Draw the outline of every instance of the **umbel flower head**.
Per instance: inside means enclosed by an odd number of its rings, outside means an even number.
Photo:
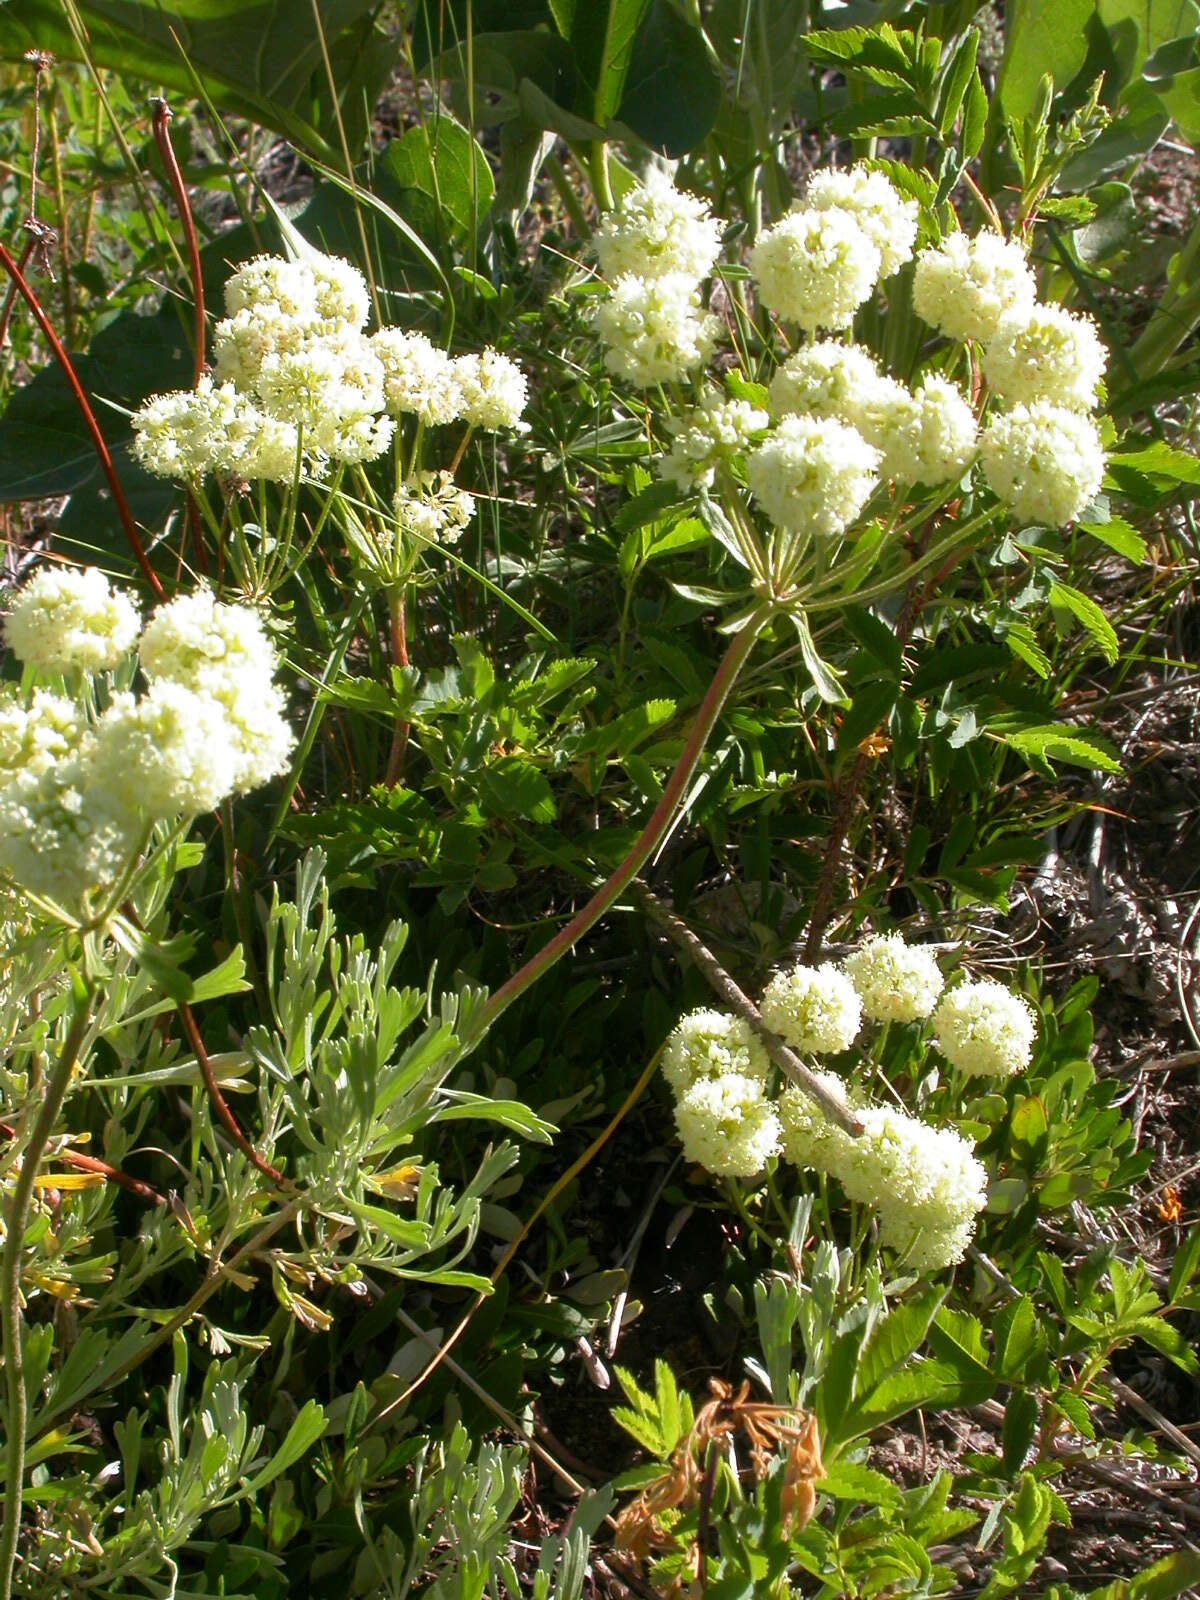
[[[802,1053],[833,1054],[849,1048],[860,1030],[862,1009],[860,998],[849,978],[829,962],[816,969],[799,965],[772,978],[762,997],[761,1012],[766,1025],[794,1049]]]
[[[659,476],[685,489],[712,486],[718,465],[742,453],[754,436],[766,430],[770,422],[768,414],[746,400],[726,397],[717,389],[708,389],[697,404],[681,419],[668,419],[666,426],[673,436],[670,451],[656,463]]]
[[[428,542],[449,544],[457,541],[475,513],[475,498],[468,492],[456,487],[450,472],[424,471],[415,480],[402,483],[394,499],[395,516],[400,529]]]
[[[607,347],[604,363],[612,373],[641,388],[683,377],[707,360],[714,346],[719,326],[716,318],[704,313],[694,279],[682,273],[669,273],[649,279],[631,274],[618,277],[610,294],[599,302],[594,313],[595,327]]]
[[[944,996],[933,1015],[934,1043],[951,1064],[966,1075],[1002,1078],[1011,1076],[1029,1066],[1036,1034],[1036,1012],[1025,998],[997,981],[985,979],[960,983]]]
[[[771,311],[812,333],[819,329],[839,329],[849,326],[857,310],[869,297],[879,277],[882,264],[880,251],[857,217],[843,209],[820,209],[801,207],[789,213],[763,234],[751,252],[750,267],[764,305]]]
[[[698,1078],[677,1099],[675,1117],[685,1157],[717,1175],[748,1178],[757,1175],[778,1149],[780,1126],[776,1112],[759,1079],[734,1071],[719,1076]]]
[[[926,946],[909,946],[899,934],[869,937],[843,961],[843,970],[858,992],[864,1013],[873,1021],[906,1023],[924,1019],[932,1013],[944,986],[944,980],[934,952]]]
[[[863,414],[879,387],[881,373],[873,356],[862,346],[825,339],[806,344],[786,360],[773,376],[769,391],[772,406],[778,415],[799,414],[843,420],[857,426],[856,418]]]
[[[203,589],[160,606],[141,635],[141,662],[151,687],[140,697],[118,692],[98,719],[87,709],[96,702],[91,685],[76,701],[35,689],[23,705],[12,691],[0,704],[0,868],[18,886],[83,916],[94,909],[93,898],[116,884],[158,823],[190,818],[233,794],[248,791],[285,769],[293,739],[275,677],[276,657],[258,617],[246,607],[222,604]],[[115,660],[113,638],[120,638],[123,655],[137,638],[137,614],[125,595],[110,593],[104,583],[105,617],[118,619],[103,650],[96,645],[94,622],[89,622],[85,644],[74,646],[75,662],[97,670]],[[14,611],[23,617],[42,587],[35,578],[18,596]],[[98,592],[80,587],[94,613]],[[64,663],[61,647],[53,659],[59,671]]]
[[[783,418],[773,433],[748,457],[747,472],[750,489],[771,521],[783,529],[821,534],[840,533],[856,518],[876,485],[880,454],[855,428],[832,418],[790,415]]]
[[[154,474],[196,483],[212,472],[232,479],[290,481],[303,464],[312,476],[330,463],[365,463],[381,456],[394,436],[393,415],[414,414],[429,427],[465,417],[473,426],[493,430],[517,426],[526,402],[526,380],[515,363],[492,349],[452,360],[421,335],[389,327],[366,337],[369,297],[363,276],[350,262],[312,252],[295,261],[261,256],[238,269],[226,284],[226,315],[214,333],[215,380],[203,376],[195,389],[154,396],[133,417],[135,455]]]
[[[1001,318],[1006,312],[1032,308],[1036,294],[1036,283],[1021,245],[986,230],[972,238],[960,233],[949,235],[940,246],[923,251],[917,258],[913,281],[913,305],[921,318],[953,339],[986,341],[992,337]]]
[[[141,621],[135,604],[125,593],[113,590],[106,576],[96,568],[73,568],[45,566],[19,590],[4,620],[5,640],[17,659],[43,672],[56,673],[77,669],[90,673],[114,667],[133,647]]]
[[[591,241],[602,275],[611,282],[627,274],[647,279],[678,275],[696,284],[709,275],[720,251],[721,225],[710,213],[705,200],[676,188],[671,177],[658,168],[650,168],[642,182],[621,199],[616,211],[606,214]]]
[[[765,1085],[769,1071],[769,1059],[760,1038],[744,1019],[712,1009],[702,1008],[683,1018],[670,1035],[664,1049],[662,1064],[664,1076],[678,1096],[697,1082],[734,1073]]]
[[[887,279],[912,258],[919,223],[919,207],[915,201],[902,195],[884,172],[858,164],[846,170],[827,170],[816,173],[809,182],[804,205],[815,211],[841,210],[853,216],[880,255],[879,279]]]
[[[1001,317],[983,353],[983,370],[992,391],[1008,402],[1028,404],[1039,399],[1074,410],[1088,410],[1097,403],[1099,385],[1107,363],[1107,352],[1091,319],[1054,304],[1012,309]]]
[[[1056,528],[1078,518],[1099,491],[1104,477],[1104,452],[1097,427],[1090,417],[1043,400],[1038,400],[992,417],[980,438],[979,455],[989,485],[1020,519]]]
[[[795,1164],[822,1172],[838,1180],[849,1199],[876,1208],[883,1243],[898,1252],[917,1270],[935,1270],[961,1261],[973,1235],[976,1218],[986,1201],[986,1174],[969,1141],[955,1129],[934,1127],[893,1106],[868,1106],[860,1096],[850,1096],[863,1131],[855,1137],[831,1122],[802,1089],[788,1088],[779,1100],[782,1154]],[[827,1087],[843,1087],[833,1074],[826,1076]]]

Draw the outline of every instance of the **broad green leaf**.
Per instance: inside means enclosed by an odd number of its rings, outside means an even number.
[[[1147,548],[1145,540],[1125,518],[1114,517],[1104,522],[1085,522],[1078,524],[1079,529],[1133,562],[1141,564],[1146,558]]]
[[[1050,724],[998,732],[993,725],[989,731],[1027,758],[1078,766],[1117,774],[1123,769],[1117,756],[1103,736],[1065,724]]]
[[[818,1481],[819,1492],[841,1500],[879,1506],[892,1510],[898,1510],[903,1502],[900,1491],[885,1475],[863,1464],[836,1461],[830,1465],[825,1476]]]
[[[945,1296],[942,1290],[930,1290],[894,1307],[876,1328],[864,1347],[859,1360],[856,1384],[858,1396],[867,1401],[873,1390],[894,1372],[905,1364],[924,1342],[931,1323]]]
[[[1020,121],[1034,109],[1043,77],[1048,73],[1060,87],[1070,82],[1085,62],[1087,51],[1087,29],[1096,0],[1059,0],[1051,7],[1042,0],[1010,0],[1005,17],[1006,50],[998,84],[999,101],[1007,118]]]
[[[401,209],[422,238],[466,239],[476,233],[492,204],[495,183],[485,154],[469,131],[444,112],[436,118],[428,118],[389,144],[380,164],[405,191]]]
[[[635,41],[616,119],[645,142],[675,159],[702,144],[714,125],[721,105],[721,83],[699,30],[690,24],[668,0],[650,0]]]
[[[558,31],[573,45],[575,64],[585,90],[584,101],[578,108],[585,117],[602,126],[614,117],[620,105],[632,61],[636,36],[650,0],[548,0]]]

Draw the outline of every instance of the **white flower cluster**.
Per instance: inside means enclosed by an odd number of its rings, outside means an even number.
[[[610,284],[610,293],[599,303],[593,316],[598,333],[607,346],[605,365],[615,375],[639,387],[679,379],[709,359],[721,324],[703,310],[699,286],[711,271],[720,249],[720,226],[701,199],[677,190],[669,177],[653,168],[642,183],[624,196],[617,211],[604,219],[593,242],[599,263]]]
[[[682,1019],[663,1048],[663,1071],[676,1097],[676,1124],[686,1157],[718,1175],[753,1178],[773,1155],[837,1179],[850,1200],[875,1208],[882,1243],[917,1271],[936,1270],[962,1261],[986,1199],[986,1174],[969,1140],[952,1127],[935,1127],[895,1106],[871,1104],[861,1090],[830,1073],[816,1075],[830,1093],[847,1101],[862,1129],[853,1135],[829,1118],[804,1090],[789,1084],[776,1100],[770,1094],[770,1061],[762,1041],[745,1020],[704,1008]],[[816,1055],[840,1053],[855,1043],[864,1014],[877,1023],[910,1023],[932,1018],[937,1047],[962,1071],[1003,1077],[1029,1062],[1036,1023],[1029,1003],[997,983],[963,983],[943,995],[944,980],[934,951],[892,934],[868,937],[838,966],[796,967],[773,977],[761,1000],[764,1023],[797,1052]]]
[[[972,238],[960,233],[950,234],[939,246],[922,252],[917,258],[913,280],[913,304],[919,316],[952,339],[986,341],[991,338],[1003,314],[1031,310],[1036,298],[1036,283],[1022,246],[987,230]]]
[[[386,408],[394,415],[412,414],[427,426],[441,426],[461,419],[486,432],[523,428],[522,418],[528,397],[528,385],[524,373],[514,361],[493,349],[452,358],[422,334],[388,326],[374,335],[369,344],[382,365]]]
[[[452,360],[421,336],[390,327],[368,338],[369,296],[362,274],[347,261],[314,253],[295,260],[264,256],[244,264],[225,284],[226,316],[215,326],[215,380],[205,375],[194,389],[153,396],[133,417],[135,455],[148,471],[163,477],[196,482],[212,472],[229,480],[290,481],[300,469],[320,472],[327,463],[363,463],[377,458],[389,447],[395,430],[394,414],[412,412],[431,425],[464,418],[473,426],[494,430],[518,425],[527,399],[526,379],[514,362],[492,349]]]
[[[591,242],[602,274],[610,282],[627,275],[648,279],[677,273],[698,283],[710,274],[720,250],[722,228],[701,198],[676,188],[671,177],[660,168],[651,167],[639,185],[624,195],[617,211],[608,213],[601,221]]]
[[[1036,1033],[1036,1012],[1025,998],[994,980],[965,981],[948,991],[933,1014],[934,1043],[948,1061],[967,1076],[1010,1077],[1030,1065]]]
[[[800,965],[772,977],[762,997],[761,1012],[766,1025],[795,1050],[802,1053],[833,1054],[848,1049],[857,1036],[861,1025],[862,1009],[860,998],[851,981],[832,964],[826,963],[818,969]]]
[[[113,591],[106,576],[99,569],[44,567],[19,590],[3,622],[7,644],[18,659],[44,673],[62,673],[74,668],[86,672],[102,671],[115,666],[130,650],[141,628],[137,605],[122,591]]]
[[[666,425],[672,436],[671,450],[657,464],[658,475],[686,490],[713,485],[717,465],[742,453],[755,435],[766,430],[770,423],[769,414],[745,400],[727,398],[711,387],[682,419],[670,418]]]
[[[935,375],[925,376],[914,391],[882,372],[869,352],[859,347],[821,339],[797,351],[776,373],[769,388],[772,403],[778,413],[836,420],[854,429],[878,455],[877,469],[881,475],[904,484],[922,482],[935,485],[961,476],[975,457],[977,428],[969,402],[955,384]]]
[[[918,222],[918,205],[900,194],[883,172],[859,165],[845,172],[825,171],[812,179],[806,198],[761,237],[751,252],[750,267],[764,305],[781,317],[795,322],[807,331],[847,328],[880,279],[890,276],[912,257]]]
[[[881,455],[854,427],[835,419],[801,415],[785,416],[767,439],[748,457],[747,474],[750,489],[774,524],[791,532],[840,533],[855,519],[875,488]]]
[[[793,1163],[835,1177],[850,1200],[876,1208],[882,1242],[905,1257],[906,1263],[918,1271],[935,1270],[961,1261],[973,1235],[976,1217],[986,1202],[986,1172],[974,1154],[972,1143],[955,1129],[934,1127],[893,1106],[854,1105],[863,1131],[854,1137],[829,1120],[809,1096],[798,1088],[788,1088],[779,1100],[782,1154]],[[839,1080],[829,1074],[828,1087],[845,1091]]]
[[[104,712],[93,719],[84,708],[98,699],[91,684],[79,703],[35,686],[26,703],[12,697],[0,707],[0,867],[21,887],[78,912],[87,910],[90,896],[115,884],[157,822],[187,818],[214,807],[227,796],[257,787],[284,769],[293,743],[281,691],[274,682],[276,657],[256,614],[243,606],[221,604],[206,590],[171,601],[156,612],[138,638],[138,616],[133,604],[95,571],[62,571],[49,589],[42,573],[20,592],[5,625],[8,644],[19,658],[42,672],[95,671],[115,666],[137,644],[149,688],[139,699],[127,691],[113,694]]]
[[[925,1019],[932,1013],[944,986],[944,979],[934,952],[926,946],[909,946],[899,934],[869,937],[843,961],[843,970],[857,991],[864,1012],[873,1021],[906,1023]]]
[[[676,1122],[686,1158],[716,1175],[754,1177],[778,1148],[780,1125],[767,1089],[769,1061],[762,1043],[744,1020],[715,1010],[701,1009],[682,1019],[664,1046],[663,1071],[676,1096]]]
[[[1108,354],[1091,319],[1037,300],[1035,280],[1021,245],[987,231],[972,238],[956,233],[917,258],[913,288],[914,307],[924,319],[954,339],[978,341],[982,348],[982,370],[993,398],[1006,408],[994,413],[980,440],[979,455],[989,486],[1020,517],[1058,527],[1080,516],[1103,481],[1104,453],[1098,428],[1084,413],[1096,405]]]
[[[416,480],[403,483],[395,495],[394,508],[398,525],[404,531],[432,543],[456,543],[475,513],[475,499],[468,491],[457,488],[449,472],[426,471],[419,474]]]

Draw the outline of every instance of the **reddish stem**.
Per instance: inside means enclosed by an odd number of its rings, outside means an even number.
[[[0,313],[0,349],[6,344],[16,295],[16,281],[10,281]],[[31,235],[27,241],[20,257],[19,268],[23,274],[37,245],[37,238]]]
[[[151,1187],[121,1170],[98,1159],[70,1150],[57,1152],[56,1159],[77,1170],[101,1175],[109,1181],[116,1183],[149,1203],[166,1205],[165,1198]],[[14,1125],[0,1121],[0,1135],[10,1139],[17,1137]]]
[[[287,1181],[283,1174],[259,1155],[243,1131],[222,1093],[200,1034],[193,1011],[188,1003],[181,1000],[176,1005],[190,1046],[195,1054],[208,1094],[223,1124],[238,1148],[257,1170],[277,1184],[284,1185]]]
[[[165,98],[157,97],[152,100],[154,133],[175,200],[184,231],[192,282],[194,310],[194,353],[193,386],[198,385],[206,366],[206,323],[202,268],[196,229],[185,182],[174,151],[169,129],[173,114]],[[210,571],[199,509],[190,489],[187,495],[187,523],[198,569],[206,577]]]
[[[171,141],[169,127],[173,114],[165,98],[154,98],[152,102],[154,134],[165,166],[184,230],[192,281],[194,305],[194,384],[198,383],[205,369],[206,342],[206,328],[202,270],[198,240],[186,187]]]
[[[410,666],[410,660],[407,645],[407,629],[404,588],[400,587],[388,600],[391,651],[394,664],[401,667]],[[410,721],[398,717],[394,727],[392,742],[385,774],[385,784],[389,789],[396,786],[401,776],[411,729]]]
[[[754,612],[733,638],[700,705],[679,758],[660,799],[630,852],[604,883],[573,918],[490,997],[480,1012],[472,1037],[480,1036],[499,1015],[578,941],[601,918],[631,882],[670,829],[709,736],[731,688],[771,613],[768,606]]]
[[[150,563],[136,527],[132,512],[116,472],[109,449],[71,360],[22,270],[4,244],[0,242],[0,262],[29,306],[49,343],[80,409],[98,455],[131,549],[146,580],[160,600],[166,600],[165,590]]]

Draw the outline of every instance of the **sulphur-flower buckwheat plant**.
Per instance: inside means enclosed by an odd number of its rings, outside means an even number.
[[[881,456],[854,427],[834,419],[788,415],[748,458],[748,478],[751,490],[772,522],[791,532],[840,533],[855,520],[876,486]]]
[[[816,172],[808,183],[802,204],[815,211],[843,211],[855,218],[880,255],[879,279],[887,280],[912,258],[919,225],[919,207],[915,201],[901,194],[884,172],[859,164],[845,170],[825,170]]]
[[[951,234],[937,247],[924,250],[917,256],[913,282],[913,305],[919,316],[952,339],[986,341],[992,337],[1003,314],[1032,309],[1036,296],[1036,282],[1022,246],[986,229],[972,238],[960,233]]]
[[[993,416],[980,436],[979,455],[988,484],[1018,517],[1054,528],[1061,527],[1079,517],[1098,494],[1104,477],[1104,453],[1098,429],[1092,418],[1042,399]]]
[[[719,254],[722,228],[702,199],[677,188],[670,176],[658,168],[650,167],[641,183],[624,197],[617,210],[605,215],[591,243],[602,275],[611,282],[628,275],[648,279],[679,275],[696,283],[709,275]]]
[[[993,392],[1010,404],[1028,404],[1041,400],[1073,410],[1085,411],[1095,407],[1108,356],[1092,320],[1056,305],[1041,305],[1009,311],[1000,318],[983,351],[983,371]]]
[[[767,412],[742,399],[727,399],[713,388],[702,395],[698,404],[681,418],[668,418],[667,427],[672,439],[670,451],[656,463],[659,476],[678,485],[683,490],[712,487],[718,466],[744,453],[751,442],[768,428],[771,420]]]
[[[797,209],[787,214],[763,235],[751,251],[750,268],[765,306],[782,319],[795,323],[808,332],[847,328],[879,279],[882,263],[880,251],[856,216],[842,209]]]
[[[1024,1070],[1029,1065],[1036,1036],[1036,1013],[1025,998],[997,981],[986,979],[959,983],[944,995],[932,1017],[934,1042],[951,1065],[968,1076],[1005,1078]]]
[[[605,362],[611,373],[640,388],[684,378],[711,357],[719,329],[717,319],[704,312],[698,287],[690,276],[673,271],[650,279],[628,274],[616,279],[610,294],[598,303],[594,318],[596,329],[607,347]]]

